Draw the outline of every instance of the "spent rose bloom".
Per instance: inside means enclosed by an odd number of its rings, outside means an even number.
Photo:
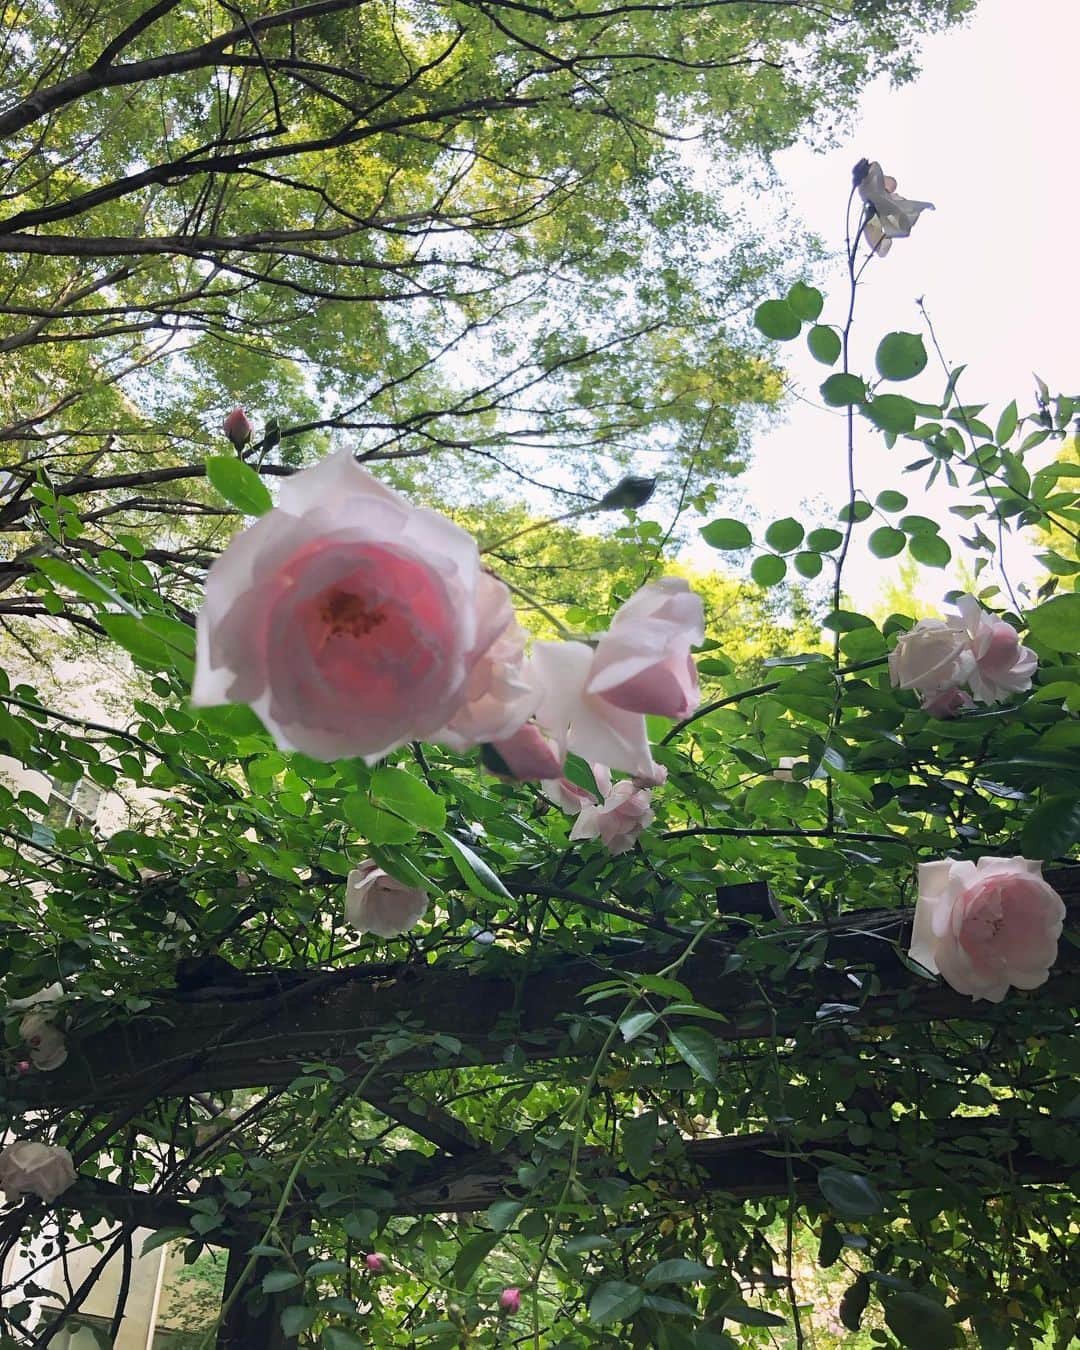
[[[431,739],[446,728],[459,745],[483,723],[500,722],[490,704],[519,697],[515,680],[498,685],[508,661],[493,649],[513,620],[504,585],[482,573],[476,543],[469,534],[435,511],[413,506],[362,469],[345,450],[284,481],[277,506],[235,537],[210,569],[197,626],[197,659],[192,701],[196,706],[230,702],[249,703],[283,749],[298,749],[319,760],[360,755],[371,764],[411,739]]]
[[[610,775],[599,772],[602,766],[593,766],[598,786],[605,795],[600,805],[584,805],[581,809],[569,837],[575,839],[599,838],[611,854],[618,855],[631,849],[642,832],[651,824],[654,814],[651,808],[649,789],[638,786],[633,779],[624,779],[610,787]]]
[[[867,243],[881,257],[890,250],[892,238],[907,237],[922,212],[935,209],[933,203],[903,198],[896,193],[897,181],[884,173],[879,162],[873,161],[868,164],[858,184],[859,195],[873,212],[866,221],[863,233]]]
[[[521,1291],[516,1287],[509,1287],[502,1290],[499,1297],[499,1306],[502,1311],[512,1314],[519,1312],[521,1304]]]
[[[4,1189],[7,1201],[14,1201],[24,1194],[31,1193],[50,1203],[76,1181],[76,1174],[70,1153],[66,1148],[46,1145],[35,1141],[17,1140],[0,1152],[0,1184]]]
[[[19,1035],[28,1048],[31,1061],[36,1068],[43,1071],[50,1071],[58,1068],[69,1058],[64,1032],[54,1024],[47,1013],[32,1012],[25,1015],[20,1022]]]
[[[969,672],[967,682],[976,699],[987,704],[1006,700],[1012,693],[1029,690],[1038,663],[1036,654],[1029,648],[1021,645],[1015,629],[1005,621],[985,611],[974,596],[962,595],[955,601],[960,613],[959,623],[969,640],[974,669]]]
[[[1011,985],[1030,990],[1045,982],[1055,958],[1066,910],[1060,897],[1041,877],[1042,862],[1021,858],[983,858],[977,861],[939,861],[919,865],[919,885],[910,956],[929,970],[940,975],[958,992],[999,1003]]]
[[[702,600],[681,577],[665,577],[643,586],[619,608],[597,645],[586,689],[624,711],[681,719],[693,712],[701,701],[697,670],[689,651],[704,640],[704,616]]]
[[[232,443],[238,451],[249,442],[253,434],[253,428],[243,409],[238,406],[231,411],[224,419],[222,428],[225,435]]]
[[[414,926],[424,915],[428,906],[428,895],[422,890],[404,885],[369,860],[350,872],[347,881],[345,917],[347,923],[360,932],[369,932],[387,938],[399,935]]]

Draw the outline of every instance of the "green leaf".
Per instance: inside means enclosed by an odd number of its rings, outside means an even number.
[[[935,1299],[915,1292],[900,1292],[889,1297],[884,1303],[885,1322],[902,1346],[914,1350],[951,1350],[956,1344],[956,1327],[948,1310]]]
[[[995,432],[995,439],[998,445],[1004,445],[1014,435],[1018,422],[1018,409],[1014,399],[1003,411],[998,421]]]
[[[843,533],[831,528],[818,528],[810,532],[805,542],[809,548],[819,552],[829,552],[839,547],[843,541]]]
[[[886,512],[894,512],[906,509],[908,505],[908,499],[903,493],[893,490],[883,490],[875,500],[875,505]]]
[[[624,1041],[628,1043],[657,1022],[661,1014],[650,1010],[632,1013],[621,1019],[619,1025]]]
[[[373,799],[419,828],[431,831],[442,830],[446,821],[446,809],[442,798],[417,777],[398,768],[384,767],[373,772],[369,790]]]
[[[947,542],[938,535],[919,534],[911,537],[908,546],[911,556],[924,565],[943,569],[952,558],[951,549]]]
[[[623,1154],[632,1173],[637,1178],[643,1178],[650,1170],[652,1153],[656,1140],[659,1122],[657,1111],[649,1111],[640,1115],[624,1118],[620,1130]]]
[[[776,340],[789,340],[798,336],[801,330],[801,322],[788,300],[771,300],[764,302],[756,308],[754,319],[755,326],[767,337]]]
[[[765,543],[778,553],[788,553],[799,547],[803,540],[805,532],[801,523],[790,517],[772,522],[765,532]]]
[[[843,1248],[843,1237],[836,1225],[831,1222],[826,1222],[822,1230],[817,1259],[820,1267],[829,1268],[838,1260]]]
[[[302,1283],[302,1276],[295,1271],[288,1269],[275,1269],[267,1274],[262,1281],[262,1291],[269,1294],[281,1292],[294,1287]]]
[[[851,503],[845,504],[837,513],[842,522],[852,520],[858,523],[868,519],[873,513],[873,509],[870,503],[862,499],[858,499]]]
[[[1024,825],[1021,837],[1021,850],[1024,857],[1032,859],[1048,859],[1064,855],[1080,837],[1080,796],[1073,794],[1050,797],[1042,802],[1030,815]]]
[[[607,1235],[591,1234],[578,1234],[568,1239],[561,1250],[567,1254],[580,1254],[598,1250],[608,1250],[615,1246],[614,1240]]]
[[[363,793],[351,793],[341,801],[341,812],[347,822],[356,828],[363,838],[373,845],[398,844],[407,842],[417,835],[417,828],[390,811],[376,805]]]
[[[465,1290],[479,1268],[500,1240],[500,1232],[481,1232],[466,1241],[461,1248],[450,1273],[450,1283],[459,1290]]]
[[[895,434],[904,434],[914,429],[916,412],[916,404],[904,396],[892,394],[878,394],[864,407],[865,414],[874,424],[884,431]]]
[[[673,1258],[658,1263],[644,1276],[644,1285],[650,1289],[665,1284],[683,1284],[696,1283],[713,1278],[714,1272],[708,1267],[696,1261],[680,1258]]]
[[[179,645],[175,637],[170,638],[157,631],[150,621],[127,614],[109,614],[99,615],[99,621],[109,636],[144,666],[155,671],[175,670],[187,680],[192,677],[194,666],[189,652]],[[195,635],[190,630],[186,630],[191,641]],[[178,629],[185,627],[176,623]]]
[[[744,1325],[769,1327],[786,1325],[785,1319],[769,1312],[738,1301],[732,1301],[723,1305],[719,1314],[724,1318]]]
[[[865,1275],[860,1274],[856,1279],[844,1292],[839,1307],[839,1317],[842,1324],[846,1329],[855,1332],[860,1329],[861,1318],[870,1300],[870,1283]]]
[[[833,365],[839,358],[842,351],[842,345],[841,338],[832,327],[824,325],[816,325],[809,330],[807,337],[807,345],[813,357],[822,364]]]
[[[895,381],[907,380],[919,374],[927,364],[927,353],[921,335],[898,331],[886,335],[879,344],[875,356],[875,366],[883,378]]]
[[[625,1321],[630,1318],[642,1307],[644,1300],[644,1291],[640,1288],[621,1281],[609,1281],[599,1286],[593,1294],[589,1302],[589,1320],[598,1325]]]
[[[676,1052],[691,1069],[695,1075],[704,1079],[710,1083],[715,1083],[718,1066],[718,1046],[715,1038],[702,1028],[694,1026],[671,1028],[669,1032],[669,1041]]]
[[[838,373],[827,378],[820,388],[820,392],[824,401],[828,406],[837,407],[862,403],[866,397],[866,385],[860,377],[850,374]]]
[[[336,1327],[328,1327],[321,1333],[321,1344],[324,1350],[365,1350],[366,1342],[347,1330]]]
[[[787,565],[784,559],[774,554],[763,554],[756,558],[751,567],[751,577],[759,586],[770,587],[783,581],[787,570]]]
[[[788,291],[786,299],[789,306],[800,320],[811,322],[817,319],[822,312],[824,300],[822,293],[816,288],[797,280]]]
[[[729,551],[743,549],[752,545],[753,537],[748,527],[741,521],[728,518],[722,518],[713,521],[701,529],[700,533],[707,544],[716,549]]]
[[[449,833],[436,831],[437,836],[449,853],[461,878],[470,892],[479,898],[501,904],[505,900],[513,898],[490,867],[473,850]]]
[[[184,1227],[166,1227],[151,1234],[144,1242],[141,1251],[142,1256],[175,1240],[189,1236],[189,1230]]]
[[[487,1210],[487,1219],[492,1230],[497,1233],[501,1233],[512,1227],[525,1206],[522,1202],[514,1200],[500,1200],[491,1204]]]
[[[820,1170],[818,1174],[818,1186],[833,1209],[844,1218],[864,1218],[881,1212],[883,1207],[881,1199],[876,1189],[867,1177],[835,1166],[830,1166]]]
[[[272,508],[273,502],[268,489],[256,471],[248,464],[234,456],[208,456],[205,461],[208,480],[222,497],[246,515],[259,516]]]
[[[310,1327],[315,1319],[316,1313],[315,1309],[296,1304],[285,1307],[280,1316],[280,1324],[284,1335],[288,1338],[295,1338]]]
[[[1065,653],[1080,652],[1080,593],[1058,595],[1027,614],[1028,629],[1032,637],[1052,650]]]
[[[117,604],[126,609],[130,609],[114,591],[78,565],[64,559],[50,556],[34,558],[34,567],[55,584],[65,587],[81,597],[97,604]]]
[[[877,558],[890,558],[902,552],[907,542],[907,537],[904,532],[890,527],[880,527],[872,532],[868,540],[869,549]]]
[[[819,575],[822,569],[823,561],[820,553],[804,551],[796,554],[793,560],[795,570],[802,576],[806,578],[813,578]]]

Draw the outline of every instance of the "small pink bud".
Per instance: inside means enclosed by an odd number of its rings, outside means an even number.
[[[30,1061],[26,1060],[23,1060],[16,1063],[16,1072],[21,1075],[29,1073],[31,1066]]]
[[[386,1257],[382,1253],[376,1252],[370,1252],[365,1257],[365,1263],[368,1270],[373,1273],[382,1273],[385,1268]]]
[[[225,435],[238,451],[249,442],[253,433],[252,425],[241,407],[237,407],[226,416],[223,423],[223,430]]]
[[[502,1311],[515,1315],[520,1309],[521,1303],[521,1293],[518,1287],[508,1287],[503,1290],[499,1297],[499,1306]]]

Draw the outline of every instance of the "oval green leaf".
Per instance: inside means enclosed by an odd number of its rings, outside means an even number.
[[[747,526],[741,521],[729,518],[723,518],[712,521],[700,530],[701,535],[710,546],[719,550],[729,551],[742,549],[752,545],[753,537]]]
[[[809,548],[819,552],[829,552],[839,547],[843,541],[843,533],[831,528],[818,528],[810,532],[805,542]]]
[[[786,553],[795,550],[802,543],[805,532],[804,528],[795,518],[787,517],[776,521],[769,525],[765,533],[765,540],[769,547],[780,553]]]
[[[822,364],[833,365],[839,359],[842,349],[842,343],[840,337],[833,328],[825,325],[814,325],[807,334],[807,345],[812,356]]]
[[[804,551],[796,554],[793,560],[795,569],[803,577],[811,579],[819,575],[822,569],[823,561],[820,553],[809,551]]]
[[[925,533],[911,536],[908,547],[910,554],[917,561],[927,566],[941,568],[947,566],[952,557],[950,545],[939,535]]]
[[[1054,651],[1066,653],[1080,652],[1080,594],[1063,594],[1049,600],[1027,615],[1028,629],[1033,638]]]
[[[880,1213],[883,1207],[881,1199],[876,1189],[867,1177],[835,1166],[828,1166],[818,1172],[818,1186],[834,1211],[844,1218],[863,1218]]]
[[[642,1289],[622,1281],[609,1281],[598,1287],[589,1301],[589,1320],[598,1325],[629,1320],[642,1306],[644,1301],[644,1293]]]
[[[916,406],[914,402],[902,395],[886,394],[877,394],[865,409],[866,415],[874,424],[884,431],[895,434],[904,434],[913,430],[915,424]]]
[[[888,334],[879,344],[875,356],[875,366],[883,378],[895,381],[907,380],[921,373],[927,363],[927,353],[921,335],[899,331]]]
[[[890,558],[902,552],[907,542],[907,537],[902,531],[889,527],[882,527],[873,531],[869,537],[868,543],[871,552],[878,558]]]
[[[207,476],[212,485],[222,497],[246,515],[259,516],[272,508],[273,503],[269,491],[256,471],[248,464],[234,456],[208,456],[205,461]]]
[[[751,567],[751,577],[759,586],[770,587],[779,583],[784,579],[787,569],[786,560],[774,554],[764,554],[755,559]]]
[[[824,301],[822,293],[816,288],[798,280],[788,291],[786,300],[792,310],[800,320],[812,322],[820,316]]]
[[[755,325],[766,337],[776,340],[789,340],[798,336],[801,330],[801,321],[787,300],[769,300],[758,306],[754,318]]]
[[[839,407],[863,402],[866,397],[866,386],[861,377],[844,373],[837,373],[827,378],[820,387],[821,396],[828,406]]]

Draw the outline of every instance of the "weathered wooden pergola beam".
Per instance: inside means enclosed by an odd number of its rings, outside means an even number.
[[[572,1039],[569,1023],[585,1010],[583,990],[610,975],[655,972],[669,964],[680,945],[650,936],[649,942],[627,940],[593,955],[529,965],[522,959],[491,950],[483,961],[460,965],[358,966],[339,971],[240,976],[233,987],[208,998],[157,998],[145,1012],[81,1037],[73,1033],[65,1067],[20,1082],[20,1095],[29,1106],[100,1107],[191,1093],[288,1083],[312,1062],[334,1064],[353,1074],[376,1062],[378,1081],[450,1064],[499,1063],[513,1046],[527,1059],[552,1059],[589,1053],[596,1044],[589,1032]],[[678,973],[698,1001],[728,1018],[707,1023],[717,1038],[732,1042],[789,1035],[815,1020],[816,1009],[827,1003],[863,1006],[843,1016],[854,1025],[1014,1016],[1025,998],[1060,1007],[1080,1004],[1080,947],[1065,941],[1050,981],[1032,995],[1014,994],[998,1009],[914,975],[897,957],[896,942],[905,940],[911,911],[852,911],[832,925],[793,925],[777,937],[792,951],[818,944],[825,962],[810,972],[786,973],[778,978],[723,971],[736,936],[703,940]],[[1068,868],[1049,876],[1067,903],[1071,928],[1080,913],[1080,868]],[[421,1039],[389,1054],[387,1037],[412,1026]],[[873,971],[877,992],[864,1002],[854,971]]]

